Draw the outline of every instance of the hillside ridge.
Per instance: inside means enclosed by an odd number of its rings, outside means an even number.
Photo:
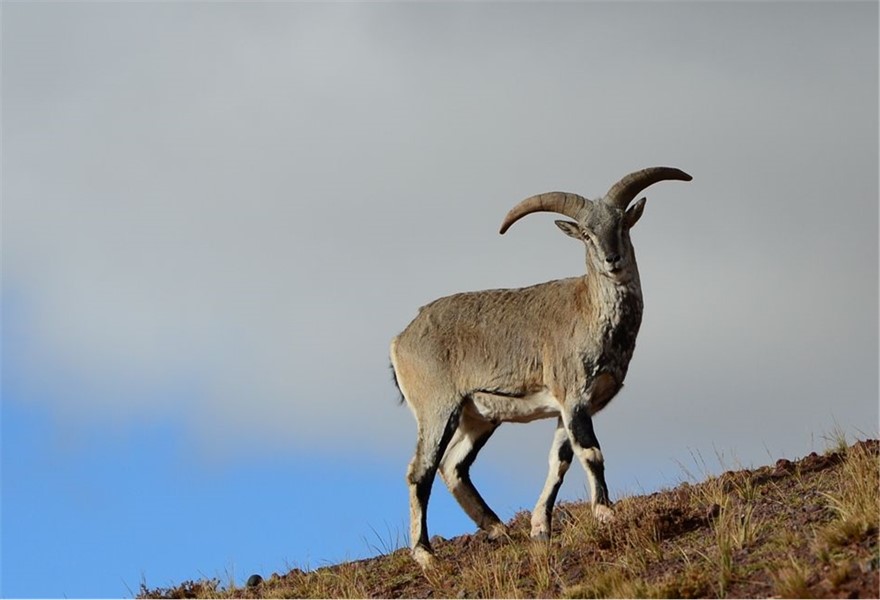
[[[814,452],[796,461],[780,459],[773,465],[725,472],[721,475],[640,496],[625,497],[615,502],[616,520],[611,524],[597,523],[586,503],[560,503],[555,510],[552,539],[547,543],[529,540],[529,512],[518,512],[509,523],[510,537],[494,542],[481,532],[432,541],[441,565],[424,574],[403,548],[370,558],[325,567],[307,572],[295,569],[285,574],[251,578],[248,587],[221,587],[219,580],[189,581],[168,589],[149,589],[143,584],[138,598],[383,597],[387,598],[616,597],[795,597],[880,598],[880,441],[871,438],[849,445],[841,438],[834,449],[822,454]]]

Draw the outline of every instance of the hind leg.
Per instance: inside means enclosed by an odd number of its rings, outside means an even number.
[[[489,533],[493,539],[506,533],[506,528],[499,518],[490,508],[472,483],[469,473],[470,468],[476,458],[478,453],[495,430],[498,425],[474,415],[465,410],[462,415],[458,428],[453,436],[440,465],[440,474],[450,491],[463,509],[479,528]]]
[[[409,465],[407,474],[410,502],[410,538],[413,557],[424,568],[429,568],[434,562],[433,551],[430,544],[427,527],[427,508],[433,482],[439,463],[459,424],[461,409],[460,404],[432,419],[419,419],[418,432],[418,439],[415,453]]]
[[[568,433],[561,418],[559,417],[549,455],[549,468],[544,487],[532,513],[531,522],[531,537],[540,540],[548,540],[551,532],[552,513],[558,492],[563,482],[564,477],[573,459],[573,452]]]

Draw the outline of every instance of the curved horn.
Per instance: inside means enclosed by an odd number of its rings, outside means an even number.
[[[662,180],[674,180],[689,181],[693,178],[688,174],[676,168],[666,167],[651,167],[634,172],[624,177],[611,187],[603,199],[605,203],[616,207],[625,210],[636,195],[649,186]]]
[[[532,196],[520,202],[508,212],[500,228],[500,233],[504,234],[511,225],[521,218],[529,214],[542,211],[559,213],[579,221],[591,203],[588,199],[573,193],[559,192],[550,192]]]

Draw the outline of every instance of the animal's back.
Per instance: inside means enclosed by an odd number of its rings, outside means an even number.
[[[434,378],[452,383],[455,389],[463,393],[475,390],[495,390],[511,394],[529,393],[542,386],[542,366],[558,339],[548,339],[548,332],[558,330],[560,315],[568,315],[581,302],[585,284],[583,278],[569,278],[528,287],[459,293],[441,298],[421,307],[417,316],[392,342],[392,362],[399,378],[424,377],[427,372]],[[577,335],[581,321],[569,321],[570,335]],[[397,366],[405,362],[403,373]]]

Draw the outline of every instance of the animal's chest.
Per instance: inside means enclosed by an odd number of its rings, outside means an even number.
[[[610,400],[622,384],[627,372],[629,363],[633,354],[642,316],[642,301],[639,294],[619,294],[607,299],[600,318],[596,343],[583,357],[584,370],[588,383],[602,375],[610,376],[616,385],[604,384],[604,388],[613,389],[605,403]]]

